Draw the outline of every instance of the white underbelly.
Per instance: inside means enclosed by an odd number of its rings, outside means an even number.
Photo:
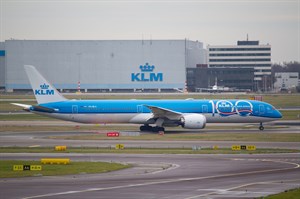
[[[207,118],[207,123],[254,123],[263,122],[267,122],[275,120],[275,119],[263,117],[251,116],[229,115],[231,116],[221,116],[218,114],[214,114],[214,116],[211,114],[205,114],[206,120]]]
[[[130,123],[143,124],[147,122],[153,115],[148,113],[148,114],[141,113],[139,114],[67,114],[47,113],[37,112],[37,114],[68,121],[83,123],[99,124],[104,123]]]

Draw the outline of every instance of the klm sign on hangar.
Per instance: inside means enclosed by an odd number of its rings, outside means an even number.
[[[138,82],[162,82],[163,80],[163,73],[154,73],[155,66],[153,64],[152,66],[147,63],[144,65],[140,65],[140,72],[136,73],[132,73],[131,76],[131,81],[133,82],[137,81]]]
[[[197,41],[181,40],[153,40],[149,41],[141,40],[111,40],[81,41],[72,41],[64,40],[60,41],[32,40],[7,40],[5,43],[5,65],[5,90],[10,91],[21,89],[31,89],[24,70],[24,65],[29,64],[34,66],[46,77],[50,80],[57,89],[64,91],[77,91],[79,81],[81,92],[123,91],[134,91],[138,89],[149,89],[159,91],[184,89],[186,80],[186,67],[196,67],[196,64],[200,64],[204,63],[204,55],[203,44]],[[41,87],[37,92],[41,95],[48,92],[45,87]]]

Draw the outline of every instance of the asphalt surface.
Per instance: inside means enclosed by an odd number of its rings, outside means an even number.
[[[194,146],[196,146],[204,148],[211,147],[216,145],[220,148],[231,148],[232,145],[254,145],[258,148],[275,148],[296,149],[300,149],[300,142],[265,142],[243,141],[200,141],[196,140],[192,141],[175,141],[141,140],[72,140],[52,139],[48,139],[48,137],[54,136],[58,136],[85,135],[90,135],[95,133],[87,132],[40,132],[18,133],[8,132],[6,133],[0,133],[0,146],[5,147],[12,147],[16,146],[25,147],[53,147],[59,145],[65,145],[69,147],[93,147],[108,148],[112,147],[114,148],[116,144],[124,144],[125,147],[132,148],[191,148]]]
[[[49,157],[66,156],[70,157],[72,161],[103,161],[127,163],[136,165],[132,168],[104,174],[73,175],[56,177],[34,177],[20,178],[0,179],[1,198],[94,198],[126,198],[130,199],[151,198],[182,198],[186,199],[197,198],[251,198],[258,197],[280,192],[300,186],[300,154],[237,155],[140,155],[118,154],[1,154],[1,159],[9,159],[38,160],[45,156]]]
[[[49,137],[69,136],[78,135],[91,135],[101,133],[105,133],[108,131],[97,131],[93,132],[76,130],[71,132],[61,132],[57,131],[53,132],[0,132],[0,146],[5,147],[17,146],[28,147],[34,146],[51,147],[58,145],[65,145],[75,147],[113,147],[117,144],[123,144],[127,147],[146,148],[191,148],[195,146],[206,148],[211,147],[216,145],[222,148],[229,148],[233,145],[255,145],[259,148],[277,148],[296,149],[300,149],[300,145],[299,142],[267,142],[239,141],[241,142],[233,141],[201,141],[197,140],[189,141],[170,141],[148,140],[145,141],[141,140],[85,140],[51,139]],[[265,129],[263,132],[256,129],[228,129],[224,130],[220,129],[203,129],[195,131],[178,130],[174,132],[166,131],[166,134],[187,133],[205,133],[209,134],[216,133],[260,133],[265,134],[266,138],[268,137],[268,133],[279,133],[277,134],[291,133],[300,134],[300,125],[296,122],[288,122],[293,124],[286,128]],[[29,125],[46,125],[47,122],[38,122]],[[59,125],[64,123],[57,122],[49,123],[53,125],[55,124]],[[5,121],[2,121],[2,125],[11,125]],[[17,123],[21,126],[24,123]],[[226,125],[232,125],[231,123]],[[67,126],[69,123],[66,123]]]
[[[0,160],[39,160],[45,157],[67,157],[74,161],[97,161],[116,162],[134,165],[129,169],[101,174],[81,174],[62,176],[45,176],[18,178],[0,179],[0,199],[21,198],[104,198],[152,199],[157,198],[171,199],[214,198],[255,198],[285,191],[293,188],[300,187],[300,153],[288,154],[251,154],[245,155],[241,154],[229,155],[179,155],[163,154],[159,155],[139,154],[50,154],[18,153],[0,153]],[[230,147],[234,144],[253,144],[260,148],[289,148],[300,149],[300,142],[244,142],[240,143],[224,141],[153,141],[99,140],[60,140],[48,139],[48,136],[94,134],[93,132],[0,132],[0,146],[53,146],[57,145],[78,146],[88,146],[109,147],[121,142],[129,147],[158,147],[190,147],[195,146],[207,147],[215,145],[222,147]],[[293,125],[287,129],[267,129],[261,133],[272,133],[299,133],[299,125]],[[205,133],[244,132],[260,132],[256,130],[213,130],[205,129]]]

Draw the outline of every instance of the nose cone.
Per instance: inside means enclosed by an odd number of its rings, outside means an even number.
[[[278,119],[282,118],[282,115],[280,111],[276,110],[274,116],[274,118],[278,118]]]

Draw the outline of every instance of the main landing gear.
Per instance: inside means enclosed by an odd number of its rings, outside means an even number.
[[[165,131],[165,128],[163,127],[159,127],[157,126],[153,127],[148,125],[144,125],[140,127],[140,131],[150,131],[154,132]]]
[[[262,130],[260,131],[264,130],[264,127],[261,121],[259,128],[259,130]]]

